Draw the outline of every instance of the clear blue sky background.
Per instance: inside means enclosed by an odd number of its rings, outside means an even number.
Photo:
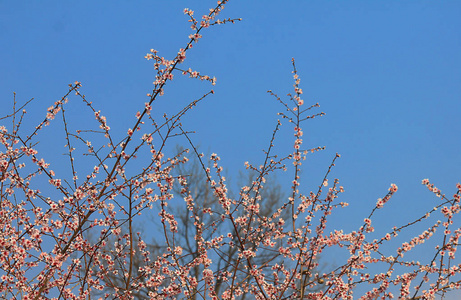
[[[390,183],[396,183],[400,189],[390,205],[377,216],[377,227],[383,228],[379,233],[386,233],[391,226],[402,224],[437,204],[439,200],[421,185],[421,179],[428,178],[448,195],[453,195],[456,183],[461,181],[461,17],[461,1],[230,1],[220,18],[240,17],[244,20],[234,25],[217,26],[203,32],[204,38],[189,52],[185,66],[217,78],[216,93],[182,120],[186,128],[197,132],[193,137],[203,151],[219,153],[231,176],[235,176],[246,160],[259,164],[263,158],[261,149],[266,148],[277,119],[276,113],[284,109],[265,92],[270,89],[282,96],[292,91],[291,57],[296,59],[306,104],[318,102],[327,116],[304,123],[305,143],[308,147],[326,146],[328,150],[311,156],[305,167],[303,184],[306,189],[316,188],[336,151],[342,155],[333,174],[346,189],[341,199],[351,204],[332,224],[335,228],[355,229],[375,204],[376,199],[385,195]],[[10,113],[14,90],[20,104],[33,97],[36,101],[28,108],[31,125],[43,118],[46,108],[66,93],[68,84],[77,80],[83,83],[82,91],[107,118],[111,128],[124,132],[132,125],[135,112],[141,109],[154,79],[152,64],[143,58],[150,48],[158,49],[161,55],[172,59],[185,44],[191,31],[182,8],[192,8],[198,17],[215,5],[215,1],[59,1],[0,1],[0,115]],[[159,109],[172,112],[211,89],[210,85],[192,80],[178,80],[178,84],[169,84]],[[292,128],[286,123],[277,144],[280,153],[292,149]],[[81,104],[74,113],[77,121],[87,113]],[[280,181],[288,182],[289,176],[279,174]]]

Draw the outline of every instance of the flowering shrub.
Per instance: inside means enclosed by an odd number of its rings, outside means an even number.
[[[227,1],[222,1],[199,20],[191,9],[185,9],[193,32],[188,43],[170,60],[160,56],[153,48],[144,58],[153,61],[156,75],[153,89],[122,140],[116,141],[107,120],[81,92],[82,83],[71,83],[65,95],[48,108],[45,118],[27,135],[23,135],[24,106],[17,108],[15,99],[13,113],[1,119],[6,124],[0,127],[0,190],[1,194],[0,221],[1,276],[0,293],[6,299],[89,299],[97,295],[103,299],[242,299],[246,297],[258,299],[365,299],[434,299],[436,294],[444,295],[449,289],[460,289],[460,266],[455,259],[461,228],[452,221],[459,209],[461,185],[457,183],[455,195],[448,197],[426,179],[421,182],[440,199],[438,204],[421,217],[402,226],[396,227],[380,238],[370,240],[367,236],[374,231],[372,220],[376,211],[385,206],[399,189],[393,183],[357,230],[346,233],[341,230],[327,231],[326,223],[332,211],[348,205],[337,200],[344,190],[337,179],[330,180],[330,173],[340,155],[336,154],[317,191],[305,191],[300,181],[302,164],[308,154],[324,148],[320,147],[309,149],[303,146],[303,122],[324,114],[312,112],[319,104],[305,105],[294,60],[293,65],[294,91],[286,101],[269,91],[285,108],[276,126],[262,165],[244,164],[255,175],[251,183],[240,188],[238,195],[230,195],[219,156],[213,153],[207,160],[197,150],[187,130],[182,127],[181,118],[200,101],[213,94],[213,89],[171,116],[155,117],[152,112],[157,100],[164,94],[164,87],[180,74],[216,84],[215,78],[181,66],[186,60],[186,54],[202,37],[202,33],[210,26],[236,22],[241,19],[216,19]],[[53,171],[53,161],[46,161],[35,148],[40,133],[58,117],[62,117],[71,177]],[[267,178],[272,172],[288,169],[294,173],[289,194],[273,212],[263,214],[261,206],[266,202]],[[174,171],[189,163],[186,154],[190,151],[198,160],[206,183],[216,202],[206,205],[196,200],[188,182],[188,174]],[[68,129],[66,105],[71,94],[82,100],[94,116],[96,127],[91,130],[78,130],[74,133]],[[153,209],[162,225],[162,237],[165,246],[153,253],[142,234],[135,232],[135,224],[141,214]],[[186,221],[179,222],[172,205],[174,190],[179,188],[182,203],[187,209],[195,244],[194,253],[181,247],[181,227]],[[283,121],[293,126],[293,151],[282,158],[274,154],[273,144]],[[409,230],[418,222],[435,219],[430,227],[399,246],[391,253],[383,253],[382,248],[404,230]],[[349,258],[325,272],[317,265],[320,254],[330,247],[346,248]],[[443,240],[435,249],[427,247],[432,259],[427,262],[407,260],[406,256],[414,248],[434,237],[438,232]],[[176,155],[167,155],[165,149],[172,136],[183,136],[190,144],[190,150],[184,149]],[[92,168],[83,177],[78,175],[83,166]],[[367,290],[364,294],[357,294],[357,286]],[[84,154],[75,149],[86,149]]]

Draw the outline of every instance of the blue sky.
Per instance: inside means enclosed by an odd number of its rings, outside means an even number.
[[[316,188],[336,152],[342,155],[333,174],[347,190],[340,199],[351,204],[343,216],[332,223],[334,227],[354,228],[361,223],[378,198],[385,195],[390,184],[395,183],[400,187],[389,208],[382,211],[376,220],[385,233],[393,225],[403,224],[437,204],[439,200],[421,185],[421,179],[428,178],[448,195],[454,194],[456,183],[461,181],[461,120],[459,116],[461,109],[461,1],[243,1],[230,1],[220,18],[244,18],[234,25],[216,26],[204,32],[204,37],[188,54],[185,66],[217,78],[216,93],[183,119],[184,128],[197,131],[193,138],[203,151],[218,153],[231,176],[235,176],[246,160],[258,164],[264,158],[261,149],[266,148],[277,120],[276,113],[284,109],[265,91],[272,90],[282,96],[292,91],[291,57],[295,57],[306,104],[319,102],[325,117],[304,123],[304,143],[311,147],[326,146],[326,150],[310,157],[305,166],[303,184],[306,189]],[[215,5],[215,1],[114,1],[108,2],[0,1],[0,99],[2,116],[10,112],[14,90],[20,103],[36,98],[28,109],[30,125],[43,119],[46,108],[66,93],[68,84],[77,80],[83,83],[82,91],[107,118],[112,129],[124,131],[133,124],[135,112],[143,106],[155,75],[152,64],[143,57],[153,47],[161,55],[171,59],[184,46],[191,31],[182,10],[187,6],[199,16]],[[211,89],[208,83],[180,79],[169,85],[158,109],[172,112]],[[292,147],[292,129],[286,123],[276,143],[281,154]],[[86,113],[81,106],[75,106],[75,120],[83,119]],[[54,137],[48,136],[42,141],[44,149]],[[290,176],[279,174],[280,181]]]

